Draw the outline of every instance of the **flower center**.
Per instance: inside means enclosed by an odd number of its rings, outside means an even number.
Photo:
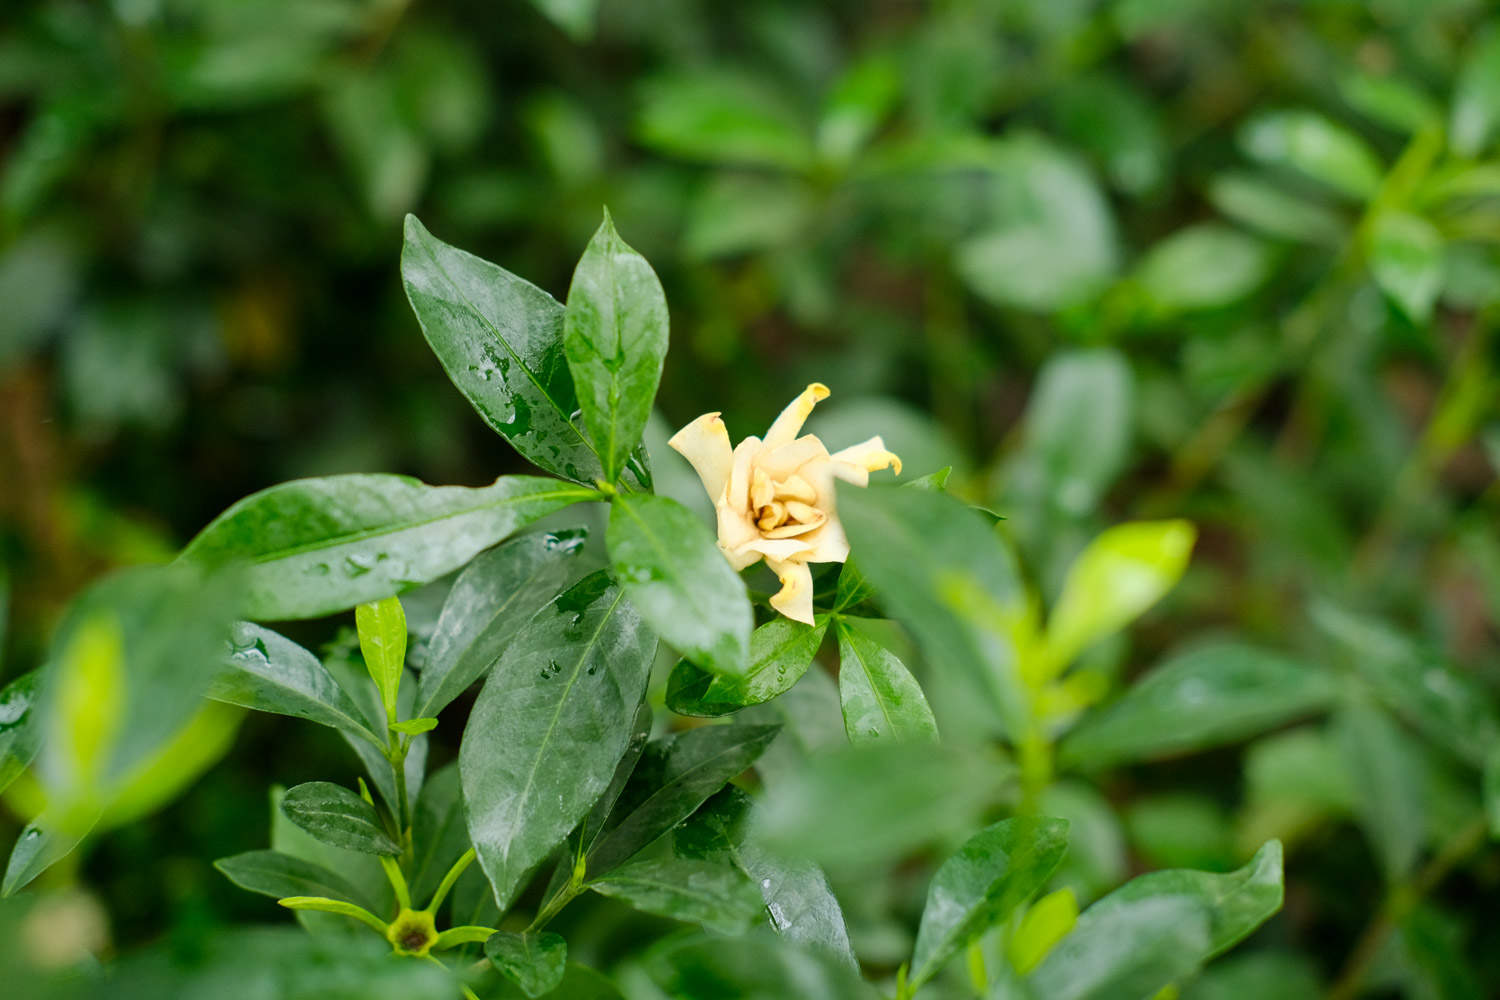
[[[755,469],[753,476],[751,501],[756,525],[765,537],[774,539],[795,537],[810,532],[827,522],[827,514],[813,505],[817,498],[816,492],[807,481],[794,474],[782,480],[774,480],[761,469]]]

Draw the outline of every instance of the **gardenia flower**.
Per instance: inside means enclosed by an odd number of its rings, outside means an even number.
[[[813,625],[811,562],[845,562],[850,548],[835,510],[835,478],[863,487],[868,483],[869,473],[890,467],[899,475],[901,459],[886,449],[880,436],[831,454],[816,435],[797,436],[816,403],[830,395],[827,386],[814,382],[778,416],[763,439],[750,436],[732,450],[727,430],[719,412],[703,414],[676,434],[668,443],[693,465],[716,508],[719,547],[737,572],[763,558],[780,579],[781,590],[770,599],[771,606],[786,617]]]

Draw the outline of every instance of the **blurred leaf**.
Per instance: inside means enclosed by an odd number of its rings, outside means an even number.
[[[214,678],[206,694],[213,699],[255,710],[303,718],[352,734],[380,747],[385,742],[370,729],[358,707],[322,664],[310,652],[273,631],[242,621],[232,627],[226,666]]]
[[[1376,216],[1370,231],[1368,251],[1371,272],[1380,288],[1392,298],[1413,323],[1424,324],[1429,321],[1432,310],[1444,283],[1444,241],[1437,229],[1423,218],[1402,212],[1384,212]]]
[[[486,939],[484,945],[485,955],[503,976],[516,984],[529,997],[539,997],[550,993],[563,981],[567,960],[567,943],[560,935],[548,932],[528,933],[515,933],[500,931]]]
[[[42,733],[38,721],[42,671],[38,669],[21,675],[0,690],[0,792],[30,766],[40,750]]]
[[[826,99],[817,132],[817,151],[824,160],[837,164],[847,164],[856,156],[879,127],[900,94],[902,82],[900,64],[886,51],[877,51],[858,58],[850,64],[834,83]]]
[[[1219,641],[1199,645],[1176,654],[1138,680],[1119,700],[1087,718],[1063,740],[1059,758],[1070,765],[1095,768],[1231,743],[1328,707],[1336,692],[1332,681],[1324,674],[1276,654],[1235,642]]]
[[[275,898],[294,896],[322,896],[357,902],[360,898],[356,889],[339,876],[319,865],[275,851],[260,849],[216,860],[213,865],[232,882],[243,889]]]
[[[1186,569],[1196,538],[1196,528],[1187,520],[1129,522],[1112,527],[1098,535],[1072,564],[1047,624],[1046,647],[1050,669],[1045,679],[1057,676],[1080,652],[1135,620],[1173,587]]]
[[[286,791],[281,804],[282,811],[293,822],[315,838],[335,846],[364,853],[396,856],[403,850],[384,829],[374,807],[350,790],[329,782],[316,781],[298,785]]]
[[[1002,922],[1046,883],[1067,850],[1067,821],[1045,818],[1018,818],[1002,821],[975,834],[937,870],[930,885],[911,963],[911,985],[915,988],[932,978],[953,955]]]
[[[678,503],[665,498],[638,494],[619,494],[613,498],[607,536],[612,572],[648,624],[672,647],[699,666],[717,674],[743,676],[748,666],[748,649],[753,617],[743,582],[730,566],[701,521]]]
[[[608,784],[629,740],[636,707],[643,697],[656,641],[602,570],[584,579],[557,597],[513,640],[494,669],[474,705],[460,746],[459,763],[470,834],[483,870],[493,884],[496,901],[503,911],[510,904],[525,875],[554,849],[585,815]]]
[[[1239,301],[1255,292],[1269,276],[1272,264],[1268,248],[1260,241],[1231,228],[1214,223],[1186,227],[1154,245],[1139,266],[1137,278],[1147,296],[1157,308],[1168,312],[1219,308]]]
[[[648,744],[604,828],[587,852],[586,863],[590,878],[612,870],[682,822],[729,781],[751,767],[780,729],[772,726],[717,726],[694,729]]]
[[[1344,706],[1332,719],[1331,736],[1353,785],[1353,808],[1378,856],[1388,882],[1395,883],[1410,872],[1424,843],[1424,770],[1417,746],[1396,722],[1378,707],[1357,703]]]
[[[836,400],[818,407],[807,422],[805,432],[817,435],[834,451],[863,442],[869,437],[872,428],[878,429],[886,447],[901,457],[903,469],[901,478],[904,484],[946,467],[958,470],[959,478],[965,478],[972,465],[970,458],[945,427],[929,413],[893,398],[878,396],[864,396]]]
[[[777,175],[765,176],[726,173],[714,176],[695,196],[690,206],[683,236],[683,252],[691,258],[706,259],[765,251],[792,244],[814,219],[817,206],[811,193],[800,180]]]
[[[872,1000],[876,993],[860,979],[857,973],[821,953],[792,947],[768,934],[751,934],[736,940],[730,948],[717,939],[669,939],[650,953],[647,960],[653,979],[673,998],[712,998],[716,1000],[768,1000],[772,998],[815,997],[819,1000]]]
[[[1485,762],[1483,773],[1483,787],[1484,807],[1488,819],[1491,836],[1500,840],[1500,744],[1497,744],[1491,751]]]
[[[1152,866],[1213,869],[1222,867],[1233,858],[1233,838],[1227,817],[1217,803],[1205,796],[1187,793],[1167,793],[1140,798],[1130,805],[1125,815],[1131,841],[1140,855]]]
[[[243,713],[229,705],[201,704],[198,710],[167,740],[123,778],[99,819],[98,830],[105,830],[129,825],[155,811],[185,792],[187,788],[226,755],[235,741]]]
[[[837,627],[840,654],[839,689],[845,729],[852,745],[883,741],[901,743],[938,741],[937,725],[920,685],[896,655],[888,649],[858,619],[839,617]]]
[[[4,372],[30,355],[59,322],[73,297],[79,280],[78,251],[66,235],[54,229],[34,227],[8,245],[0,256],[0,300],[8,303],[0,317],[0,372]]]
[[[1115,187],[1130,194],[1141,194],[1160,185],[1168,169],[1168,151],[1165,137],[1155,107],[1126,81],[1112,76],[1092,75],[1065,81],[1051,100],[1051,113],[1062,134],[1101,164],[1107,177]]]
[[[1239,144],[1249,156],[1268,165],[1295,171],[1354,199],[1367,200],[1376,192],[1384,173],[1380,160],[1361,137],[1318,113],[1302,110],[1260,113],[1246,124],[1239,133]]]
[[[1069,849],[1052,884],[1071,888],[1082,902],[1087,902],[1119,884],[1128,873],[1124,832],[1110,802],[1094,787],[1076,779],[1065,779],[1053,783],[1044,790],[1039,805],[1041,814],[1063,818],[1069,823]]]
[[[604,480],[614,484],[641,443],[658,387],[668,343],[668,311],[659,279],[644,258],[621,240],[606,209],[604,220],[580,259],[569,290],[563,325],[563,347],[580,403],[582,424],[603,464]]]
[[[765,914],[760,894],[744,875],[731,867],[686,859],[640,860],[618,868],[602,878],[590,881],[588,887],[601,894],[615,898],[645,912],[698,924],[723,934],[739,934]]]
[[[1476,35],[1468,45],[1455,85],[1449,128],[1451,146],[1459,155],[1472,158],[1480,155],[1489,144],[1500,121],[1500,29],[1492,25]]]
[[[407,622],[399,597],[388,597],[383,600],[357,605],[355,613],[360,648],[368,673],[380,694],[387,722],[394,723],[398,716],[396,705],[401,678],[405,666],[407,639]]]
[[[1151,898],[1114,902],[1110,896],[1084,911],[1071,931],[1027,978],[1030,994],[1038,1000],[1120,1000],[1125,997],[1144,998],[1152,996],[1161,988],[1196,971],[1209,942],[1207,917],[1203,909],[1186,897],[1167,895]]]
[[[1217,176],[1208,187],[1208,198],[1218,210],[1236,221],[1273,238],[1324,245],[1336,245],[1343,239],[1348,227],[1338,214],[1325,206],[1286,191],[1279,185],[1252,173],[1232,171]]]
[[[1441,121],[1442,112],[1439,106],[1419,87],[1398,76],[1378,76],[1367,73],[1355,73],[1340,80],[1339,89],[1344,100],[1361,113],[1381,124],[1403,133],[1412,134]]]
[[[811,165],[813,155],[810,137],[796,112],[758,80],[728,72],[708,71],[690,75],[663,76],[648,83],[642,91],[643,103],[634,129],[643,144],[665,154],[696,161],[801,170]]]
[[[748,667],[742,679],[707,673],[685,660],[678,663],[669,677],[666,695],[667,706],[679,714],[709,716],[728,714],[746,706],[766,702],[784,693],[806,673],[822,643],[829,622],[824,615],[812,626],[779,616],[755,629],[750,638]]]
[[[473,556],[528,523],[571,504],[596,497],[594,491],[531,475],[503,477],[487,488],[432,487],[406,477],[389,475],[345,475],[292,481],[260,491],[236,503],[203,529],[184,549],[178,562],[195,567],[241,566],[246,593],[244,614],[262,620],[321,617],[431,581],[469,561]]]
[[[47,813],[28,822],[19,835],[10,854],[0,887],[0,897],[9,897],[28,885],[40,874],[70,854],[91,830],[94,823],[78,815],[76,811],[64,820],[55,822]]]
[[[328,128],[361,189],[367,210],[378,220],[392,223],[417,206],[431,168],[431,155],[417,126],[402,106],[396,79],[382,67],[360,72],[348,72],[329,81],[324,100]]]
[[[1444,1000],[1479,1000],[1486,993],[1465,953],[1465,927],[1455,916],[1443,912],[1430,903],[1423,902],[1415,906],[1404,918],[1392,942],[1399,974],[1409,996],[1428,997]]]
[[[1201,977],[1186,985],[1182,994],[1183,1000],[1242,1000],[1249,997],[1274,996],[1284,1000],[1318,1000],[1325,995],[1314,962],[1305,956],[1286,951],[1253,951],[1226,958],[1204,971]]]
[[[493,666],[514,637],[551,598],[574,571],[588,534],[582,527],[560,531],[535,533],[514,538],[472,560],[450,588],[426,651],[415,711],[419,717],[434,717]]]

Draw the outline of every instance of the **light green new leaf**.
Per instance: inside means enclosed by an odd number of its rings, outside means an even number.
[[[587,813],[608,785],[631,737],[636,710],[643,698],[657,640],[602,570],[585,578],[556,598],[511,642],[476,700],[461,743],[459,765],[471,839],[503,912],[527,873],[560,843]]]
[[[1493,24],[1476,35],[1466,51],[1455,87],[1449,130],[1453,150],[1464,157],[1478,157],[1490,143],[1500,122],[1500,28]]]
[[[256,850],[220,859],[213,865],[234,884],[246,890],[279,899],[284,897],[311,896],[331,897],[352,902],[361,900],[358,891],[341,877],[320,865],[272,850]]]
[[[606,540],[614,576],[642,617],[670,646],[698,665],[716,674],[745,675],[753,616],[744,583],[731,567],[702,522],[682,505],[666,498],[640,494],[620,494],[613,499]]]
[[[362,738],[382,749],[386,743],[371,730],[356,704],[311,652],[273,631],[242,621],[232,626],[226,667],[215,677],[207,692],[209,698],[259,711],[303,718]]]
[[[845,731],[852,745],[877,741],[910,742],[934,742],[939,738],[936,721],[919,684],[895,653],[884,647],[859,619],[839,618],[837,629],[840,653],[839,692]]]
[[[1259,240],[1224,225],[1211,223],[1191,226],[1174,233],[1153,246],[1138,268],[1137,279],[1148,298],[1158,308],[1169,312],[1219,308],[1241,300],[1256,291],[1271,273],[1271,256],[1268,247]]]
[[[773,699],[791,688],[809,669],[827,631],[828,619],[821,616],[813,626],[779,616],[754,630],[750,640],[748,669],[741,678],[710,674],[685,660],[678,663],[669,677],[666,698],[668,707],[679,714],[699,716],[718,716]]]
[[[578,263],[568,294],[563,326],[564,351],[578,397],[583,425],[602,462],[606,482],[617,481],[631,454],[640,446],[659,383],[668,344],[668,310],[660,281],[644,258],[622,241],[607,214]]]
[[[516,984],[527,997],[539,997],[554,990],[563,979],[567,962],[567,948],[565,939],[557,934],[548,932],[532,933],[516,933],[500,931],[485,939],[484,951],[487,958],[504,977]]]
[[[1071,565],[1046,629],[1048,677],[1058,675],[1083,649],[1123,628],[1155,603],[1177,583],[1186,568],[1197,535],[1193,524],[1180,520],[1149,522],[1131,522],[1111,527],[1096,537]]]
[[[729,866],[678,858],[635,862],[616,869],[602,878],[588,883],[588,888],[649,913],[699,924],[711,930],[726,934],[740,934],[764,915],[764,905],[756,888],[743,873]]]
[[[1282,656],[1236,642],[1214,641],[1178,653],[1137,681],[1119,700],[1087,718],[1063,741],[1058,759],[1067,766],[1095,768],[1234,742],[1328,707],[1335,696],[1335,685],[1328,675]]]
[[[1066,852],[1068,824],[1065,820],[1046,818],[1013,818],[996,823],[973,836],[937,870],[930,885],[911,962],[911,983],[914,988],[931,979],[949,958],[1001,922],[1047,882]]]
[[[406,617],[398,597],[390,597],[383,600],[358,605],[355,616],[359,642],[366,668],[380,695],[387,723],[394,723],[397,718],[397,699],[402,673],[404,669],[407,638]]]
[[[538,467],[577,482],[592,483],[603,474],[603,465],[572,416],[579,404],[563,351],[564,307],[544,291],[492,263],[451,246],[433,237],[414,216],[407,216],[401,266],[406,293],[428,343],[452,381],[489,426]]]
[[[1064,887],[1041,898],[1026,909],[1024,916],[1006,942],[1006,956],[1017,973],[1024,975],[1036,968],[1058,942],[1077,925],[1078,905],[1076,896],[1072,889]]]
[[[446,597],[431,638],[419,681],[419,691],[414,710],[419,717],[433,717],[493,666],[511,640],[539,609],[552,599],[571,574],[583,551],[587,532],[581,529],[529,534],[512,539],[474,559],[460,575]]]
[[[1084,912],[1073,929],[1026,979],[1029,995],[1037,1000],[1146,1000],[1174,981],[1186,978],[1198,968],[1209,941],[1208,921],[1201,907],[1185,897],[1163,896],[1102,907],[1102,901]]]
[[[1240,145],[1248,155],[1263,163],[1295,171],[1355,199],[1368,199],[1379,186],[1383,173],[1381,162],[1361,137],[1315,112],[1288,110],[1258,115],[1244,126],[1239,133]]]
[[[462,566],[477,554],[530,522],[576,502],[599,498],[596,491],[530,475],[503,477],[487,488],[433,487],[403,476],[354,474],[292,481],[255,493],[228,508],[187,545],[178,561],[196,567],[240,566],[245,590],[244,615],[260,621],[322,617],[417,586]]]
[[[1443,237],[1434,225],[1421,217],[1408,213],[1391,211],[1378,214],[1371,227],[1366,251],[1371,273],[1382,290],[1394,301],[1414,324],[1427,324],[1444,283],[1445,247]]]
[[[281,810],[292,822],[315,838],[330,845],[362,853],[394,856],[401,853],[401,846],[386,832],[374,807],[350,790],[329,782],[315,781],[295,786],[286,792],[281,803]]]

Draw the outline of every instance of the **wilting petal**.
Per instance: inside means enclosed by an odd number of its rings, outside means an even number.
[[[879,471],[888,467],[892,468],[898,476],[902,470],[900,458],[885,448],[882,438],[878,435],[863,442],[844,449],[831,455],[833,461],[863,468],[867,472]]]
[[[771,607],[787,617],[809,625],[814,625],[812,584],[811,571],[807,564],[799,561],[785,561],[767,558],[768,565],[777,575],[783,588],[769,599]]]
[[[773,481],[783,481],[795,474],[811,461],[825,460],[829,456],[826,447],[816,435],[806,435],[774,449],[766,448],[756,459],[756,465],[767,473]]]
[[[771,426],[765,437],[766,447],[773,448],[788,443],[795,439],[817,402],[827,398],[831,391],[821,383],[811,383],[792,403],[785,408]]]
[[[712,502],[717,502],[723,494],[733,461],[729,435],[719,412],[702,415],[676,433],[667,443],[682,455],[693,465]]]

